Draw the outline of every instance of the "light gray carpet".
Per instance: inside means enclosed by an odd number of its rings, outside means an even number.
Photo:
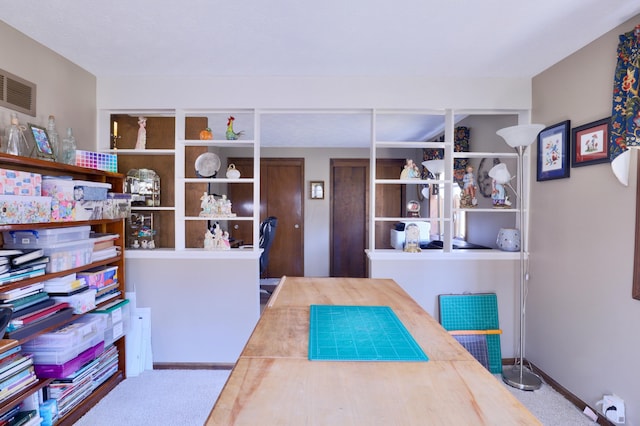
[[[135,377],[128,378],[120,384],[91,410],[75,424],[79,426],[109,426],[116,425],[139,426],[157,425],[168,426],[199,426],[205,422],[211,409],[229,374],[229,371],[211,370],[148,370]],[[504,384],[545,426],[577,426],[594,424],[575,406],[546,384],[539,390],[531,392],[521,391]],[[495,379],[503,382],[498,374]]]

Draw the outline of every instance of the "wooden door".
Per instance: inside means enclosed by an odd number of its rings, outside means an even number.
[[[267,270],[263,277],[298,276],[304,276],[304,214],[303,210],[304,192],[304,159],[296,158],[261,158],[260,169],[260,219],[264,221],[265,217],[274,216],[279,219],[273,244],[271,248]],[[229,185],[229,198],[233,202],[234,208],[239,215],[249,214],[253,207],[251,185]],[[246,158],[230,158],[228,163],[234,163],[244,176],[248,177],[253,169],[253,160]],[[234,229],[233,237],[251,241],[252,237],[250,226],[237,222],[238,229]]]
[[[368,277],[368,264],[365,252],[368,243],[369,187],[369,159],[332,159],[331,164],[331,214],[330,271],[331,277]],[[376,216],[400,217],[404,203],[403,185],[378,185],[376,191]],[[377,178],[398,178],[404,164],[404,160],[387,160],[383,159],[376,162]],[[376,223],[376,248],[390,248],[390,235],[391,223]]]

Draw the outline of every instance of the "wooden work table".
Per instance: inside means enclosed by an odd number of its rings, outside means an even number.
[[[541,424],[510,392],[392,280],[383,279],[329,278],[301,278],[285,277],[275,291],[209,415],[206,425],[422,425],[426,424],[477,425],[537,425]],[[310,304],[351,305],[381,305],[390,306],[430,359],[426,362],[308,361],[309,309]]]

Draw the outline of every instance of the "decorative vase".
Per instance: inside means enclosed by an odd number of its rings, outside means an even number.
[[[239,170],[237,170],[234,164],[230,164],[228,167],[226,174],[227,178],[232,179],[236,179],[240,178],[241,175]]]
[[[499,231],[496,242],[497,245],[501,250],[514,252],[520,250],[520,232],[518,229],[506,228],[501,228]]]

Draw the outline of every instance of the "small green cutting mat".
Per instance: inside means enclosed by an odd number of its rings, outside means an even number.
[[[480,294],[461,294],[439,295],[439,303],[440,323],[447,331],[458,330],[499,330],[497,297],[496,293],[482,293]],[[495,374],[500,373],[502,369],[500,334],[491,334],[482,337],[486,342],[486,349],[478,347],[460,336],[455,336],[458,341],[482,363],[486,366],[481,358],[488,356],[488,369]],[[482,350],[486,351],[487,355],[479,355]]]
[[[309,349],[308,354],[309,360],[350,361],[428,361],[428,358],[390,307],[385,306],[310,305]]]

